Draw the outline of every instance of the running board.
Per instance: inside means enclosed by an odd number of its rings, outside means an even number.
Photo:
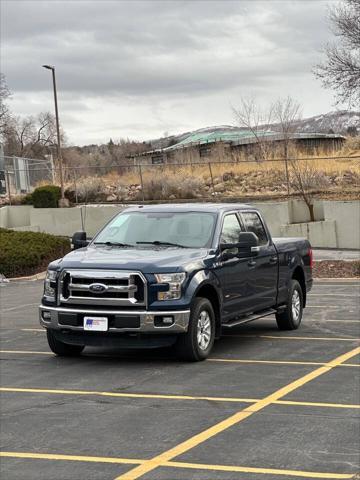
[[[223,327],[230,328],[256,320],[261,319],[261,318],[275,314],[278,310],[273,309],[269,309],[258,313],[249,315],[245,317],[240,318],[227,323],[223,323],[221,326]]]

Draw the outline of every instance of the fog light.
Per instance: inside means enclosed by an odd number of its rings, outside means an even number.
[[[158,327],[164,327],[171,326],[174,322],[174,317],[172,316],[155,316],[154,323],[155,326]]]
[[[50,321],[51,319],[51,312],[49,311],[43,311],[42,314],[42,319],[45,321]]]

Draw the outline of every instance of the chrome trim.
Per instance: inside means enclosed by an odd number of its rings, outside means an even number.
[[[138,271],[118,270],[100,270],[95,269],[91,270],[83,269],[65,269],[60,273],[57,285],[58,286],[57,301],[58,305],[74,303],[84,305],[93,305],[132,306],[136,305],[146,307],[147,303],[147,283],[146,279],[142,273]],[[72,283],[75,278],[79,280],[94,279],[94,283],[103,283],[106,288],[105,292],[99,293],[91,292],[90,284],[82,283]],[[142,301],[138,301],[135,296],[139,289],[135,283],[135,276],[140,278],[143,284],[144,291]],[[69,297],[63,297],[64,276],[68,274],[71,277],[68,285]],[[104,298],[101,293],[128,293],[127,298],[108,297]],[[128,285],[111,285],[111,280],[126,280]],[[88,292],[92,296],[74,296],[72,292]]]
[[[58,313],[73,313],[97,315],[99,316],[106,315],[119,315],[140,317],[140,328],[109,328],[108,332],[113,333],[119,332],[120,333],[130,332],[147,333],[183,333],[187,331],[190,317],[190,310],[167,311],[125,310],[106,310],[106,308],[101,310],[84,309],[80,309],[61,307],[50,307],[43,305],[39,305],[39,314],[40,324],[45,328],[63,329],[77,331],[84,331],[83,327],[63,325],[58,323]],[[172,316],[174,319],[174,324],[167,326],[155,326],[154,323],[155,316]],[[51,311],[51,321],[44,321],[42,318],[42,311]]]

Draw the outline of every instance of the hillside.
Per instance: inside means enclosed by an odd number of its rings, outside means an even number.
[[[303,119],[298,124],[296,131],[306,133],[332,133],[347,134],[349,128],[356,128],[360,133],[360,112],[355,112],[344,110],[339,110]],[[150,142],[153,149],[165,148],[180,142],[191,135],[199,133],[212,133],[217,131],[228,132],[239,130],[239,127],[228,125],[220,125],[207,127],[192,131],[153,140]],[[279,124],[275,124],[259,127],[276,131],[280,130]]]

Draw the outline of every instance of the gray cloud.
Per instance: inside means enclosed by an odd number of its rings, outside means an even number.
[[[97,129],[102,135],[114,136],[118,128],[138,138],[146,138],[159,132],[160,127],[170,131],[180,125],[188,125],[188,129],[207,125],[210,119],[217,123],[232,122],[229,102],[235,103],[240,95],[254,93],[271,99],[297,91],[309,114],[331,109],[331,96],[321,91],[311,74],[311,68],[318,59],[321,46],[330,36],[325,20],[326,2],[307,0],[293,1],[205,1],[151,1],[103,1],[65,0],[61,1],[1,0],[2,67],[14,96],[13,106],[20,113],[27,113],[31,108],[44,110],[44,103],[49,96],[49,73],[40,68],[43,63],[50,63],[56,65],[63,120],[69,122],[65,127],[73,141],[87,142]],[[318,89],[318,106],[313,104],[313,88]],[[199,111],[213,104],[214,111]],[[95,137],[92,141],[100,141],[108,138]],[[94,116],[101,125],[96,128]],[[79,121],[88,133],[84,134]]]

